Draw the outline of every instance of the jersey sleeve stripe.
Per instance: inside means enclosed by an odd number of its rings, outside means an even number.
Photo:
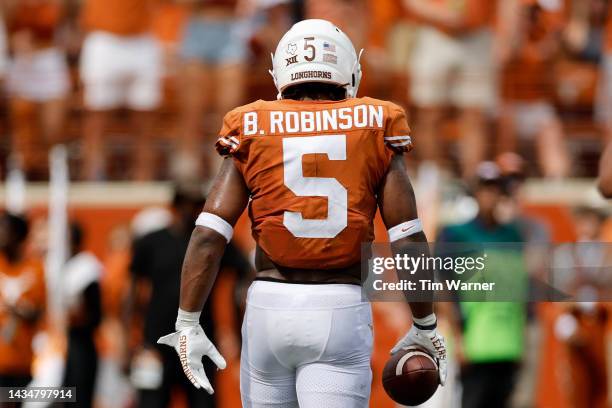
[[[407,141],[400,143],[390,143],[391,146],[396,147],[402,147],[408,145],[410,145],[412,143],[411,140],[407,140]]]
[[[238,147],[238,143],[234,143],[226,138],[219,138],[218,141],[220,143],[226,145],[224,146],[229,146],[234,149],[235,149]]]
[[[398,140],[407,140],[405,139],[411,140],[411,136],[407,135],[403,135],[405,136],[386,136],[383,138],[387,141]]]

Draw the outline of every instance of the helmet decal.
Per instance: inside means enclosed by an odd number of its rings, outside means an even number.
[[[280,98],[284,89],[292,85],[308,82],[318,82],[335,84],[346,88],[348,98],[356,96],[361,77],[360,57],[363,50],[358,55],[351,41],[345,33],[329,21],[317,19],[299,21],[286,33],[280,41],[275,52],[272,56],[272,70],[269,71],[272,76]]]

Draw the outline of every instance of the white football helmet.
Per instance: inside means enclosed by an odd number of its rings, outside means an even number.
[[[283,90],[292,85],[309,82],[318,82],[334,84],[345,87],[347,91],[347,97],[356,97],[362,74],[360,63],[361,52],[357,55],[354,46],[346,34],[329,21],[320,19],[308,19],[297,23],[282,37],[272,58],[273,69],[269,71],[279,92],[277,96],[280,100]]]

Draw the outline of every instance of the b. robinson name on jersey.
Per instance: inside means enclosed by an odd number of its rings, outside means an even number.
[[[357,106],[311,111],[292,111],[246,112],[243,116],[243,135],[247,136],[258,134],[285,134],[345,130],[357,128],[384,128],[383,106],[362,104]],[[265,115],[269,115],[269,129],[259,128],[263,124],[258,119],[258,115]]]

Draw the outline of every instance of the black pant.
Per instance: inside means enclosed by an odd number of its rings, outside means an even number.
[[[157,389],[153,390],[139,390],[139,408],[165,408],[169,407],[171,394],[172,390],[177,387],[181,389],[185,392],[188,402],[189,408],[215,408],[215,400],[214,395],[209,395],[205,390],[195,388],[185,375],[181,366],[179,358],[174,350],[165,346],[161,346],[164,348],[156,348],[161,356],[163,367],[163,378],[161,386]],[[206,374],[213,387],[215,386],[214,379],[216,368],[206,356],[204,359],[204,366]]]
[[[514,362],[499,362],[495,363],[482,363],[470,364],[462,369],[461,378],[463,390],[462,393],[462,408],[502,408],[507,407],[514,387],[518,370],[518,364]]]
[[[26,387],[30,382],[32,378],[30,375],[20,375],[0,374],[0,387],[9,387],[13,388],[18,387]],[[14,403],[0,402],[0,408],[17,408],[21,407],[21,403]]]
[[[98,358],[95,346],[91,336],[87,337],[77,336],[70,336],[68,346],[63,386],[68,387],[76,387],[76,403],[66,403],[65,406],[72,408],[88,408],[92,407],[94,395],[94,390],[97,371]]]

